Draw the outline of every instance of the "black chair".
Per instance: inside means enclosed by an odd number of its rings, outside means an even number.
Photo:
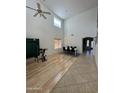
[[[74,53],[75,52],[75,48],[71,46],[71,52]]]
[[[65,47],[63,47],[63,51],[66,52],[67,51]]]
[[[72,52],[73,48],[73,46],[70,46],[69,50],[70,48],[70,52]]]
[[[46,56],[48,55],[45,55],[45,53],[47,49],[40,49],[39,51],[41,55],[40,60],[41,58],[42,62],[47,61]]]
[[[68,54],[70,51],[70,47],[68,45],[67,48]]]
[[[71,49],[72,55],[73,53],[76,57],[77,53],[77,47],[76,46],[72,47],[72,51]]]
[[[77,55],[77,50],[78,52],[76,45],[74,48],[74,53],[76,57]]]
[[[65,47],[67,48],[63,47],[63,51],[66,53],[75,55],[76,57],[77,53],[77,47],[75,46],[69,46]]]

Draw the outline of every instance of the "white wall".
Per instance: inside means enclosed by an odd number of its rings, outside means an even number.
[[[77,46],[77,47],[79,51],[79,53],[82,53],[82,38],[87,37],[94,37],[96,36],[97,26],[97,7],[95,8],[93,8],[89,10],[79,14],[66,20],[65,19],[64,26],[64,32],[65,36],[64,41],[64,45],[72,45]],[[71,34],[74,34],[74,36],[71,36]]]
[[[40,47],[43,48],[48,48],[47,54],[49,55],[54,53],[57,52],[54,48],[54,38],[61,38],[63,40],[64,35],[63,26],[63,20],[62,23],[62,28],[60,29],[56,27],[54,27],[53,22],[54,15],[55,17],[56,15],[51,12],[53,14],[51,15],[45,15],[47,16],[47,20],[43,19],[43,17],[39,17],[39,14],[37,17],[33,17],[33,16],[36,12],[27,8],[26,9],[26,38],[39,38],[40,40]],[[26,5],[29,6],[34,7],[32,8],[37,8],[36,5],[36,0],[26,0]],[[41,4],[41,8],[46,11],[49,11],[46,7]]]
[[[95,58],[97,66],[98,66],[98,44],[96,44],[95,51]]]

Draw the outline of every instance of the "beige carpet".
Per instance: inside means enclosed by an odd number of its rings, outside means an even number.
[[[98,93],[98,79],[97,68],[94,61],[92,56],[80,56],[77,61],[77,63],[76,61],[68,71],[57,84],[53,89],[51,92],[52,93]]]

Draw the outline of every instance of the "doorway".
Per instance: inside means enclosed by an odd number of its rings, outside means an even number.
[[[86,54],[88,51],[90,55],[91,53],[91,52],[93,49],[94,44],[93,39],[93,37],[86,37],[82,39],[82,53]]]

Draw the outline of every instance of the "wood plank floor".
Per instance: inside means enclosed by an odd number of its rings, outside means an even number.
[[[88,55],[88,56],[85,55],[83,56],[78,57],[78,59],[71,67],[67,72],[57,84],[50,93],[98,93],[98,77],[97,77],[98,75],[96,66],[94,62],[93,63],[93,59],[94,61],[93,56]]]
[[[32,63],[27,65],[26,68],[26,89],[27,93],[49,93],[50,90],[51,92],[51,90],[59,80],[70,67],[76,60],[77,58],[72,56],[61,54],[57,54],[48,58],[48,61],[41,63],[43,62],[36,63],[38,62],[32,62]]]
[[[82,56],[82,55],[78,57],[74,57],[69,55],[59,54],[57,54],[48,58],[48,61],[44,62],[45,63],[39,62],[40,63],[32,62],[32,63],[27,65],[26,70],[27,81],[26,82],[26,89],[27,93],[50,93],[51,90],[51,93],[97,93],[97,70],[94,64],[93,59],[92,57]],[[74,92],[80,90],[84,92]],[[81,90],[82,87],[85,90]],[[81,89],[78,90],[78,87],[79,88]],[[62,76],[62,80],[61,78]],[[56,84],[57,82],[57,86]],[[90,91],[92,92],[89,92]]]

